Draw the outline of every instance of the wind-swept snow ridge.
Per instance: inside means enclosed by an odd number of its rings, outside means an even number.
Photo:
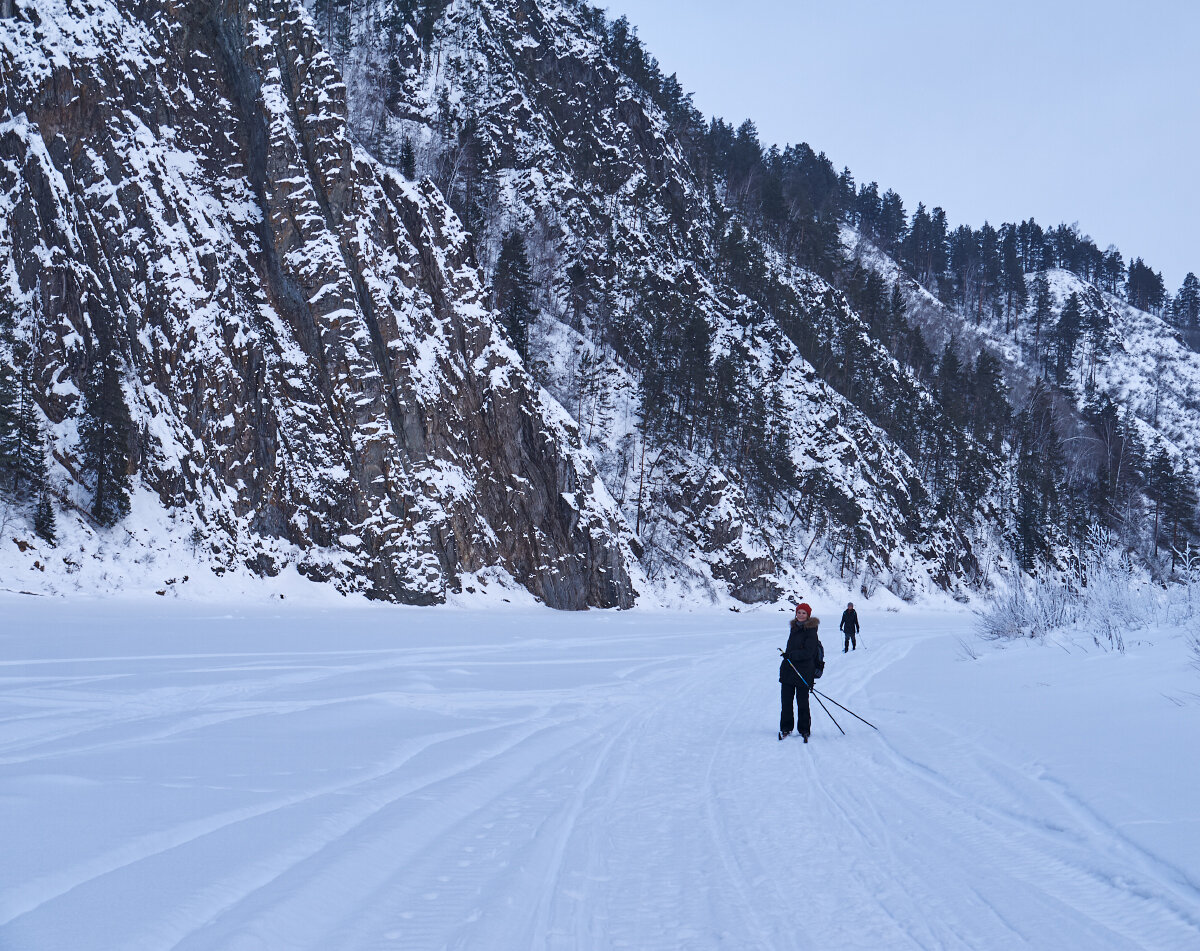
[[[89,501],[76,433],[85,373],[101,351],[118,351],[135,429],[128,446],[137,477],[167,505],[195,513],[217,558],[274,574],[289,557],[308,575],[383,597],[421,603],[441,601],[463,572],[498,565],[555,606],[628,605],[633,599],[631,535],[572,424],[526,374],[489,313],[457,219],[434,187],[403,182],[355,147],[348,136],[345,86],[300,3],[277,0],[122,5],[102,0],[16,0],[0,22],[0,186],[2,279],[16,303],[57,465],[52,478],[83,509]]]

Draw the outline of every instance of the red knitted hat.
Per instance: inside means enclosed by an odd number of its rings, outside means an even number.
[[[812,612],[812,607],[807,603],[801,603],[797,605],[796,610],[798,612],[803,609],[811,618]]]

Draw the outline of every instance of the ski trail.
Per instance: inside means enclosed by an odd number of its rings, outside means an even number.
[[[1177,891],[1178,873],[1157,862],[1134,861],[1109,830],[1081,817],[1078,810],[1059,809],[1055,825],[1011,807],[998,808],[989,801],[1003,785],[995,782],[996,763],[991,763],[992,782],[982,783],[970,799],[963,792],[961,774],[951,781],[934,768],[899,753],[884,733],[863,739],[862,746],[883,749],[873,755],[834,760],[821,751],[815,760],[828,766],[813,782],[827,800],[829,823],[844,822],[860,841],[889,842],[890,859],[878,866],[896,865],[896,870],[960,866],[963,882],[974,876],[977,884],[940,914],[929,914],[948,889],[958,888],[954,876],[946,876],[946,885],[925,895],[922,914],[906,914],[905,932],[921,935],[922,920],[939,925],[925,940],[947,947],[972,947],[979,938],[968,938],[979,919],[961,914],[968,907],[1016,932],[1008,940],[1036,946],[1149,947],[1200,946],[1195,889]],[[1029,799],[1043,783],[1005,766],[1007,776],[1023,775],[1019,789],[1009,789],[1013,804]],[[1009,905],[1046,909],[1033,917],[1039,927],[1020,926],[1004,909]],[[868,694],[869,671],[861,668],[843,679],[851,693]],[[943,733],[942,749],[953,748],[961,740],[953,731],[923,724],[927,737]],[[989,875],[991,888],[980,889],[978,867],[1007,870],[1005,875]],[[860,790],[886,791],[886,810],[875,796],[859,795]],[[988,762],[989,756],[963,747],[963,757]],[[888,876],[870,886],[877,894],[884,895]],[[925,825],[925,835],[895,834],[897,828],[918,830]]]
[[[1092,805],[1057,769],[994,737],[990,717],[950,720],[925,669],[961,620],[937,616],[873,634],[870,649],[830,652],[820,690],[879,725],[880,733],[844,714],[844,738],[814,702],[812,743],[776,740],[778,647],[786,632],[786,616],[697,620],[636,614],[553,618],[564,636],[539,638],[521,630],[489,640],[444,629],[444,612],[405,614],[432,620],[425,638],[379,650],[349,637],[345,650],[328,650],[325,637],[281,651],[246,630],[247,651],[154,654],[133,649],[64,666],[55,658],[5,662],[0,727],[0,795],[17,817],[0,830],[19,843],[35,842],[19,825],[67,821],[80,842],[50,840],[50,855],[16,850],[14,873],[0,872],[0,945],[52,951],[208,951],[527,948],[531,950],[733,948],[763,950],[998,947],[1119,949],[1200,947],[1200,901],[1194,867],[1164,859]]]
[[[331,797],[363,797],[363,789],[401,773],[409,762],[438,743],[451,741],[467,735],[492,731],[494,726],[419,741],[402,748],[393,760],[367,776],[347,782],[338,782],[297,795],[263,803],[252,808],[215,815],[134,840],[83,865],[66,869],[56,875],[31,880],[5,894],[0,905],[0,925],[6,924],[68,893],[99,881],[132,865],[157,859],[168,853],[220,834],[234,834],[239,825]],[[538,718],[532,717],[506,726],[524,728],[525,732],[487,756],[493,759],[542,727],[533,725]],[[402,792],[391,793],[397,798],[402,794],[412,794],[437,781],[435,777],[415,785],[410,780],[404,783]],[[290,852],[319,850],[330,838],[319,837],[312,845],[305,843],[292,846]],[[350,828],[366,818],[350,810],[342,821]],[[362,801],[368,803],[368,815],[376,809],[371,800],[364,797]]]
[[[725,868],[738,891],[740,902],[752,919],[757,946],[767,949],[777,946],[774,933],[758,912],[757,907],[761,900],[754,897],[767,883],[771,883],[777,899],[777,907],[785,907],[795,898],[773,881],[762,869],[748,869],[738,857],[741,850],[730,837],[728,820],[720,814],[717,797],[708,797],[705,804],[707,828]],[[721,773],[716,768],[735,719],[731,718],[716,739],[705,775],[705,784],[711,788],[715,787],[715,777]],[[737,709],[740,714],[751,708],[753,692],[758,688],[753,687],[746,691]],[[797,942],[794,947],[808,949],[816,946],[796,934]]]

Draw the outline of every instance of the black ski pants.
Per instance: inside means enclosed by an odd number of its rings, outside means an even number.
[[[798,686],[786,683],[781,683],[781,709],[780,732],[786,733],[791,732],[794,728],[803,734],[809,734],[811,730],[811,717],[809,703],[809,688],[802,684]],[[793,703],[794,701],[797,714],[794,718]]]
[[[844,653],[852,647],[856,650],[856,633],[852,630],[845,630],[844,647]]]

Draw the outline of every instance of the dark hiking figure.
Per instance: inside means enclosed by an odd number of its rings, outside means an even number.
[[[844,652],[856,648],[856,635],[860,629],[858,618],[853,603],[848,603],[847,607],[842,616],[839,629],[844,633]]]
[[[797,605],[795,617],[791,623],[787,645],[780,668],[779,679],[781,686],[781,712],[779,734],[780,741],[796,728],[807,743],[811,730],[811,717],[809,705],[809,693],[816,679],[823,673],[824,663],[823,648],[818,637],[819,620],[811,616],[811,608],[806,602]]]

